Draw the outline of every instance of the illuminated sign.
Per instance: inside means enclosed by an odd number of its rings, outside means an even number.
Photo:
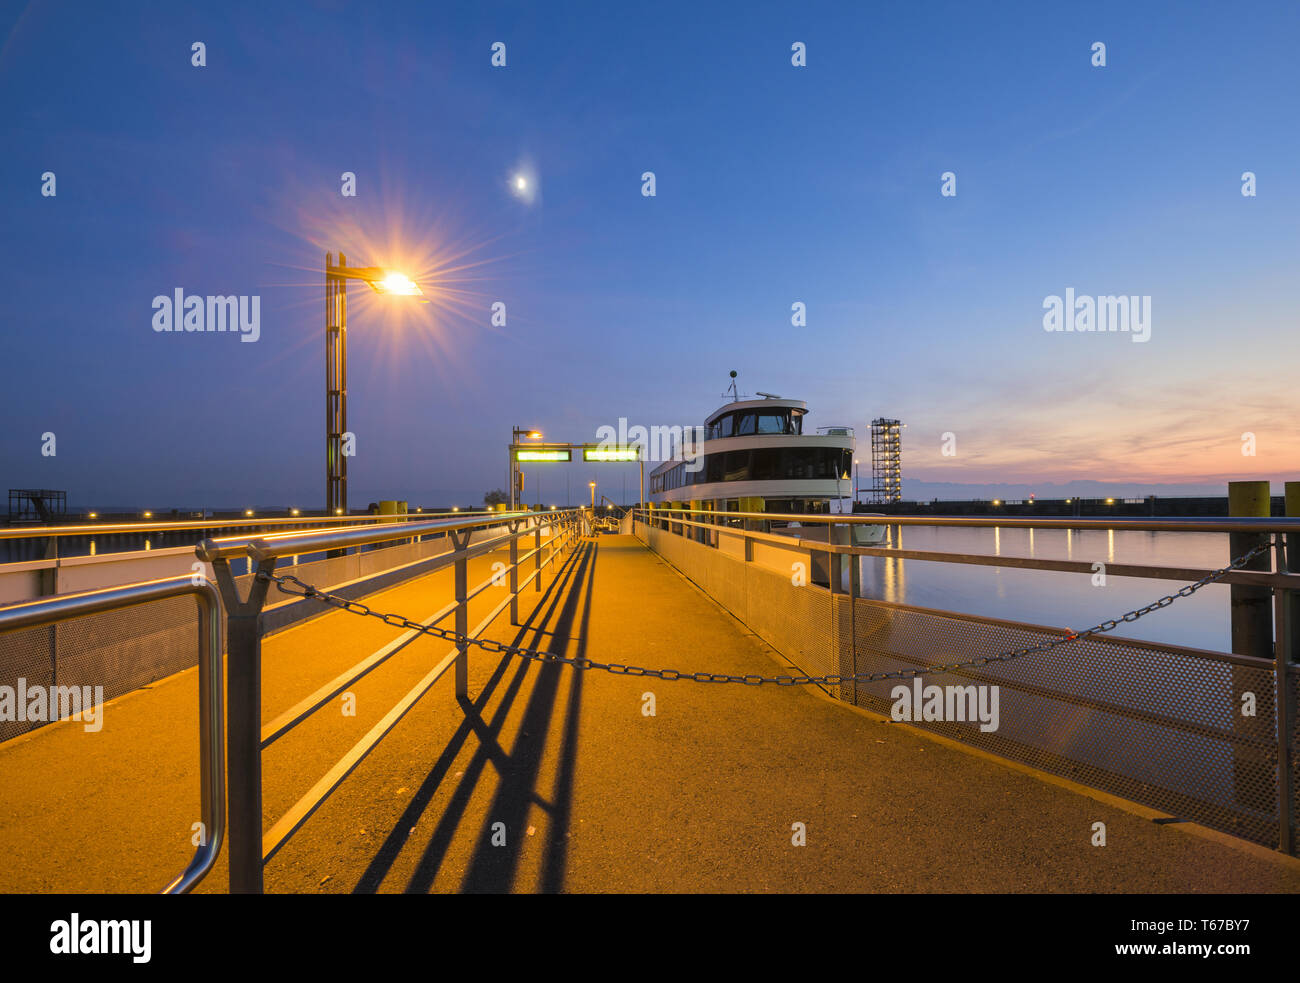
[[[571,460],[571,451],[567,449],[557,450],[517,449],[515,453],[515,460],[519,462],[567,462]]]
[[[640,460],[640,447],[633,446],[604,449],[596,448],[584,448],[584,461],[603,462],[632,462]]]

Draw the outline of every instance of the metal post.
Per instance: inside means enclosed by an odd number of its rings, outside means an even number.
[[[1300,662],[1300,592],[1277,590],[1275,594],[1276,641],[1275,650],[1275,671],[1278,712],[1277,728],[1278,742],[1279,846],[1282,852],[1293,855],[1295,851],[1293,806],[1294,800],[1290,742],[1297,708],[1293,700],[1292,679],[1296,664]],[[1289,573],[1300,573],[1300,534],[1290,533],[1284,538],[1285,568]],[[1286,482],[1284,488],[1286,517],[1300,517],[1300,482]]]
[[[1300,663],[1300,622],[1300,592],[1289,591],[1287,608],[1292,629],[1290,636],[1292,646],[1286,650],[1288,660],[1293,663]],[[1300,533],[1288,533],[1285,537],[1284,551],[1287,571],[1293,573],[1300,573]],[[1285,482],[1284,489],[1285,513],[1287,517],[1300,518],[1300,481]]]
[[[858,682],[856,678],[858,671],[856,617],[856,600],[861,592],[860,579],[860,558],[852,554],[849,558],[850,566],[849,601],[850,611],[850,644],[852,672],[854,676],[852,691],[853,695],[853,705],[858,706]]]
[[[1294,852],[1292,831],[1293,819],[1292,813],[1293,793],[1290,745],[1294,708],[1291,697],[1291,675],[1293,663],[1286,655],[1293,650],[1296,641],[1295,632],[1296,627],[1290,615],[1291,591],[1277,590],[1274,597],[1277,626],[1275,668],[1275,687],[1277,696],[1278,784],[1279,850],[1290,855]]]
[[[347,429],[346,313],[346,276],[336,271],[346,267],[346,257],[340,251],[338,267],[333,265],[330,252],[326,258],[326,397],[327,467],[326,514],[331,515],[341,509],[343,514],[347,513],[347,462],[342,452],[343,436]]]
[[[1232,585],[1230,589],[1232,653],[1263,658],[1272,658],[1272,614],[1270,609],[1271,593],[1269,588]],[[1270,486],[1268,481],[1239,481],[1229,483],[1229,515],[1236,517],[1269,517],[1271,512]],[[1229,548],[1230,558],[1240,555],[1268,540],[1268,535],[1259,533],[1229,533]],[[1248,562],[1242,569],[1267,571],[1272,569],[1271,558],[1265,553]]]
[[[256,578],[251,582],[247,599],[239,600],[228,559],[213,560],[213,568],[227,613],[227,740],[229,859],[230,894],[260,894],[263,890],[261,744],[261,663],[262,611],[269,583]],[[258,563],[258,572],[273,572],[274,558]]]
[[[542,588],[541,559],[541,532],[542,524],[539,518],[534,534],[534,555],[535,573],[536,575],[534,579],[535,591],[540,592]],[[550,525],[553,535],[555,521],[552,517]]]
[[[1257,672],[1233,665],[1230,670],[1233,696],[1233,731],[1239,742],[1233,748],[1234,797],[1238,804],[1263,811],[1272,811],[1274,782],[1273,764],[1264,754],[1261,743],[1271,741],[1273,725],[1280,716],[1280,709],[1275,707],[1274,720],[1243,716],[1240,711],[1244,694],[1257,688]],[[1230,585],[1232,653],[1268,659],[1273,659],[1273,631],[1270,588]],[[1229,482],[1229,516],[1269,517],[1271,509],[1270,489],[1268,481]],[[1229,532],[1229,554],[1235,557],[1268,540],[1267,534]],[[1246,564],[1244,570],[1272,570],[1271,556],[1264,552]]]
[[[510,528],[511,537],[509,546],[510,576],[509,588],[511,593],[510,609],[511,625],[518,625],[518,545],[519,523],[511,523]]]
[[[457,646],[458,652],[455,668],[455,696],[460,697],[468,697],[468,642],[464,640],[468,632],[467,571],[467,559],[462,555],[454,563],[455,598],[457,606],[455,613],[455,630],[458,636]],[[468,546],[469,532],[465,531],[463,537],[453,534],[453,544],[458,552],[463,552]]]

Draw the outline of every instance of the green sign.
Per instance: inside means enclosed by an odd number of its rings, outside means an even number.
[[[599,462],[634,462],[640,460],[640,449],[637,445],[629,447],[618,447],[605,449],[599,448],[584,448],[584,461]]]
[[[516,449],[515,454],[515,460],[519,462],[567,462],[571,460],[571,451],[567,449],[559,450],[531,449]]]

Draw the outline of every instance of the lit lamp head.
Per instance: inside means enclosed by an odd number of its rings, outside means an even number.
[[[344,274],[364,281],[378,294],[421,298],[421,303],[426,303],[423,292],[417,283],[404,273],[379,267],[345,269]]]
[[[416,283],[403,273],[392,271],[386,271],[381,279],[371,279],[366,281],[378,293],[399,296],[423,296],[423,292]]]

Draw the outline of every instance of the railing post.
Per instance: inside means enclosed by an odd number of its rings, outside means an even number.
[[[1287,854],[1295,852],[1292,833],[1293,818],[1292,814],[1293,792],[1290,748],[1294,708],[1291,698],[1291,668],[1293,664],[1288,656],[1296,642],[1296,626],[1291,617],[1290,605],[1293,592],[1278,589],[1274,593],[1274,605],[1276,617],[1275,668],[1275,688],[1277,696],[1276,720],[1278,741],[1277,791],[1278,795],[1279,850]]]
[[[856,616],[856,601],[861,592],[860,577],[860,558],[855,555],[850,555],[849,600],[850,619],[849,619],[851,666],[854,678],[852,687],[853,705],[858,706],[858,682],[856,678],[858,672]]]
[[[247,599],[240,601],[228,559],[214,559],[213,568],[226,610],[227,668],[227,741],[229,861],[230,894],[259,894],[263,892],[261,735],[261,668],[262,610],[270,582],[255,578],[250,583]],[[257,572],[272,573],[276,562],[273,558],[258,563]]]
[[[542,524],[539,519],[534,531],[534,559],[535,575],[534,579],[535,591],[540,592],[542,588],[541,581],[542,581],[541,548],[541,532]],[[555,519],[552,518],[549,525],[553,536],[554,535],[555,525]]]
[[[456,606],[455,613],[455,630],[458,637],[457,645],[458,653],[455,665],[455,695],[459,698],[468,696],[468,642],[464,639],[468,632],[468,600],[467,558],[463,554],[469,544],[470,530],[465,530],[462,534],[452,533],[453,545],[456,551],[461,554],[454,562],[454,586]]]
[[[1234,798],[1239,805],[1270,812],[1275,804],[1272,799],[1275,784],[1272,763],[1257,742],[1271,742],[1273,735],[1272,726],[1280,720],[1280,707],[1274,706],[1274,720],[1241,715],[1243,695],[1257,687],[1257,672],[1233,665],[1231,669],[1233,702],[1233,732],[1240,742],[1233,749]],[[1273,659],[1273,630],[1270,589],[1232,584],[1230,588],[1231,649],[1236,655]],[[1269,481],[1229,481],[1229,514],[1235,517],[1269,517],[1271,510]],[[1267,534],[1231,532],[1228,537],[1230,558],[1241,555],[1267,539]],[[1243,565],[1245,570],[1272,570],[1271,557],[1266,552]]]
[[[1276,590],[1274,594],[1275,634],[1275,672],[1277,700],[1279,827],[1279,849],[1286,854],[1295,855],[1295,845],[1292,827],[1295,820],[1293,813],[1294,795],[1291,761],[1292,754],[1291,739],[1297,708],[1292,699],[1292,676],[1300,659],[1300,592]],[[1285,570],[1290,573],[1300,573],[1300,534],[1290,533],[1285,536],[1284,549],[1278,553],[1285,556]],[[1284,488],[1286,517],[1300,517],[1300,482],[1286,482]]]
[[[511,625],[518,625],[518,602],[517,598],[518,588],[518,543],[519,523],[511,523],[510,528],[511,537],[509,546],[510,576],[509,588],[511,593],[510,610]]]

